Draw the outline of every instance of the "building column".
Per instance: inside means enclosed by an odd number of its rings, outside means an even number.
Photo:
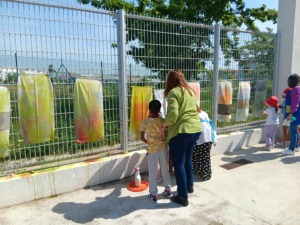
[[[277,31],[279,35],[279,46],[278,82],[276,89],[277,94],[279,99],[282,100],[281,95],[283,91],[287,86],[287,78],[292,74],[296,73],[300,76],[300,0],[279,0],[278,15],[278,20]]]

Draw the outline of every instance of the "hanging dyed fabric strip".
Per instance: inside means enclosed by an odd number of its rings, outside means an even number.
[[[236,109],[236,121],[245,121],[247,118],[249,113],[249,109],[250,93],[251,89],[250,82],[240,82],[239,85],[237,100]]]
[[[98,141],[103,140],[104,136],[104,127],[103,104],[103,94],[102,83],[96,80],[92,80],[76,79],[74,95],[74,120],[76,139],[76,143],[82,143]]]
[[[200,107],[200,84],[197,82],[191,82],[187,84],[194,90],[194,91],[196,95],[196,101],[198,106]]]
[[[266,80],[264,79],[262,80],[257,80],[256,83],[256,87],[254,103],[254,116],[261,116],[264,108],[264,106],[263,102],[265,101],[266,97]]]
[[[4,158],[8,156],[9,156],[9,138],[10,120],[10,94],[7,88],[5,87],[0,87],[0,158]]]
[[[160,112],[160,116],[164,119],[167,113],[167,102],[165,97],[164,96],[164,89],[157,89],[159,90],[154,90],[154,98],[155,100],[159,100],[161,102],[162,106]]]
[[[149,115],[149,109],[148,111],[149,102],[153,99],[152,88],[153,87],[144,86],[146,87],[133,86],[132,89],[130,117],[130,124],[129,139],[132,141],[136,140],[140,140],[140,133],[141,125],[142,121],[148,117]]]
[[[218,121],[225,122],[223,121],[230,122],[231,118],[232,110],[232,83],[228,81],[221,81],[219,82],[218,95]]]
[[[53,140],[54,138],[55,123],[54,122],[54,102],[53,89],[49,77],[46,75],[42,75],[24,74],[18,77],[18,96],[19,122],[22,136],[26,144],[36,144]]]

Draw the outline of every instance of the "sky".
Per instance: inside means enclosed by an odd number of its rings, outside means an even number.
[[[244,0],[245,3],[247,7],[252,8],[260,7],[262,4],[266,4],[268,8],[278,10],[278,8],[279,0]],[[272,28],[275,33],[277,30],[277,24],[274,25],[272,22],[267,22],[263,23],[259,21],[256,21],[256,25],[263,31],[266,31],[266,27],[268,27]],[[54,4],[53,3],[72,5],[77,5],[79,4],[75,1],[77,0],[44,0],[42,1]]]
[[[103,61],[103,63],[110,63],[118,59],[116,49],[111,50],[111,42],[117,43],[117,39],[115,29],[115,24],[109,15],[91,14],[79,11],[71,11],[67,9],[62,9],[43,7],[36,7],[26,4],[17,4],[12,1],[5,3],[5,1],[0,1],[0,41],[0,54],[12,55],[12,58],[6,58],[6,61],[10,62],[14,61],[14,52],[20,52],[17,57],[21,57],[22,51],[26,56],[45,58],[45,64],[48,64],[48,59],[58,59],[53,64],[60,65],[61,61],[59,59],[63,58],[73,62],[69,67],[79,68],[74,60],[93,62]],[[78,6],[77,0],[37,0],[49,4],[55,4],[67,6]],[[266,0],[245,0],[246,7],[253,8],[259,7],[263,4],[266,4]],[[271,27],[275,33],[277,30],[277,25],[272,24],[272,22],[262,23],[257,21],[256,25],[263,31],[266,31],[266,27]],[[268,0],[268,8],[274,9],[278,9],[278,0]],[[95,68],[99,68],[99,66],[85,65],[81,67]],[[82,45],[83,42],[88,43],[88,45]],[[41,67],[45,67],[42,62]],[[33,0],[24,0],[28,2]],[[80,5],[84,8],[88,7]],[[24,58],[24,62],[28,63]],[[34,62],[33,58],[30,62]],[[24,17],[23,14],[28,15]]]
[[[279,0],[267,0],[269,1],[263,0],[244,0],[245,3],[247,7],[251,8],[255,8],[261,6],[262,4],[266,4],[267,6],[267,8],[279,10],[278,9]],[[256,21],[256,25],[258,26],[260,30],[265,31],[266,31],[266,27],[272,28],[275,33],[277,30],[277,24],[272,24],[274,23],[270,22],[263,23],[259,21]]]

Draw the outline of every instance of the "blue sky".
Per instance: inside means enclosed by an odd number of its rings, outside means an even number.
[[[278,9],[279,0],[267,0],[269,1],[261,0],[244,0],[247,7],[251,8],[255,8],[261,6],[262,4],[266,4],[268,8],[273,9],[279,10]],[[277,30],[277,24],[274,25],[272,22],[269,22],[263,23],[259,21],[257,21],[256,24],[262,31],[266,31],[266,27],[268,27],[272,28],[275,33]]]
[[[259,7],[263,4],[266,4],[268,8],[278,10],[278,8],[279,0],[244,0],[245,3],[247,7],[252,8]],[[262,31],[266,31],[266,27],[268,27],[272,28],[275,33],[277,30],[277,24],[274,25],[272,22],[269,22],[263,23],[259,21],[257,21],[256,24]],[[50,0],[45,0],[45,2],[49,2],[52,3],[77,5],[77,4],[76,0]]]
[[[49,59],[58,59],[62,58],[73,62],[75,60],[94,62],[102,61],[105,63],[116,61],[117,57],[116,49],[111,49],[111,42],[116,43],[117,39],[115,29],[115,24],[109,15],[92,14],[77,11],[71,12],[66,9],[55,9],[44,7],[36,7],[26,4],[17,4],[12,1],[8,3],[4,1],[0,1],[1,14],[0,17],[0,39],[3,40],[0,44],[0,53],[14,57],[14,53],[18,51],[18,57],[22,57],[22,52],[26,56],[45,58],[47,64]],[[76,0],[37,0],[41,2],[52,4],[79,6]],[[261,0],[244,0],[247,7],[251,8],[260,6],[266,2]],[[271,27],[275,33],[277,29],[277,25],[272,24],[271,22],[263,23],[257,21],[257,26],[264,31],[266,27]],[[269,0],[267,8],[278,9],[278,0]],[[77,68],[79,66],[73,66],[74,62],[71,67]],[[14,60],[6,58],[9,62]],[[56,64],[60,65],[59,59]],[[95,67],[89,65],[88,68]],[[84,9],[88,6],[82,6]],[[70,13],[73,13],[69,19]],[[88,43],[84,46],[82,43]],[[41,62],[40,66],[44,67]]]

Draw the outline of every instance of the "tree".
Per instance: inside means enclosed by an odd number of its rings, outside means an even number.
[[[158,73],[161,79],[164,79],[166,74],[170,69],[177,68],[184,69],[184,72],[188,79],[197,77],[199,73],[205,72],[206,64],[212,57],[213,51],[212,35],[214,34],[214,30],[209,28],[205,29],[179,24],[163,23],[157,24],[157,22],[133,19],[127,18],[126,22],[127,30],[127,42],[130,47],[127,53],[133,57],[136,63],[141,63],[154,72]],[[135,1],[129,0],[78,0],[78,2],[85,4],[91,4],[92,6],[106,10],[112,10],[123,9],[128,13],[158,17],[177,20],[190,21],[201,24],[212,25],[219,23],[224,26],[239,27],[244,24],[249,30],[258,31],[258,29],[255,25],[255,20],[259,20],[263,22],[270,21],[277,22],[277,11],[273,9],[268,9],[264,4],[258,8],[246,8],[244,0],[171,0],[167,1],[163,0],[139,0]],[[228,66],[231,58],[238,58],[240,55],[237,46],[239,46],[239,37],[234,33],[234,38],[230,38],[227,31],[221,31],[222,38],[220,43]]]
[[[272,29],[267,29],[268,31],[267,33],[263,33],[259,35],[253,35],[251,40],[247,41],[244,46],[239,49],[239,56],[240,58],[239,65],[244,71],[244,76],[250,76],[254,78],[254,79],[259,78],[268,78],[269,80],[273,80],[274,61],[275,53],[275,39],[272,33]],[[252,74],[254,69],[256,72],[254,77]]]

